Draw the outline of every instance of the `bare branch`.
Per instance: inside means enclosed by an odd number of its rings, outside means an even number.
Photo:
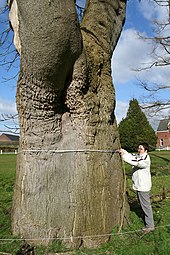
[[[140,106],[145,112],[148,117],[162,116],[163,118],[168,117],[170,116],[170,101],[165,102],[161,101],[152,101],[150,102],[142,102],[141,101]]]
[[[76,5],[76,0],[75,0],[75,4],[77,11],[80,22],[82,20],[85,8],[77,4]]]
[[[4,123],[8,122],[10,124],[8,125],[5,124],[3,125],[5,129],[8,129],[8,132],[12,133],[19,134],[18,116],[18,114],[1,114],[0,118],[0,122]],[[0,130],[0,132],[6,132],[6,130]]]
[[[19,129],[18,127],[13,127],[5,125],[4,126],[7,130],[8,128],[8,132],[15,134],[20,134]],[[2,132],[1,130],[0,132]]]
[[[15,127],[17,128],[13,128],[6,126],[5,127],[6,129],[2,130],[4,129],[0,129],[1,134],[2,133],[7,132],[6,128],[7,130],[8,128],[8,133],[16,134],[19,135],[20,134],[19,129],[20,128]]]
[[[155,93],[160,91],[161,90],[170,89],[170,85],[166,85],[155,83],[153,83],[149,85],[147,81],[142,81],[138,79],[139,83],[137,84],[146,90],[150,92],[154,92]]]
[[[11,114],[1,114],[0,119],[0,121],[5,121],[12,120],[16,120],[18,118],[18,114],[13,114],[15,115]]]
[[[9,82],[7,81],[13,80],[18,77],[19,72],[18,72],[13,76],[12,76],[9,78],[2,77],[3,80],[2,83]]]
[[[6,13],[6,12],[8,9],[7,3],[5,6],[4,4],[4,6],[0,8],[0,15]]]

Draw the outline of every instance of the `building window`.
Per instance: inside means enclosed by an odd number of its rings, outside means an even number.
[[[162,148],[163,144],[163,139],[160,139],[160,145]]]

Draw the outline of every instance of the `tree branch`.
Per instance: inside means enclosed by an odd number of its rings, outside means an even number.
[[[7,131],[11,133],[19,134],[19,130],[18,121],[17,122],[18,118],[18,114],[1,114],[0,118],[0,122],[3,122],[1,123],[6,122],[4,123],[11,121],[11,124],[8,125],[4,124],[4,127],[9,130]],[[0,130],[0,132],[5,132],[4,130]]]

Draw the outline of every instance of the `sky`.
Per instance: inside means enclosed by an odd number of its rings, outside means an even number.
[[[159,6],[152,1],[145,0],[139,1],[135,1],[129,0],[127,8],[126,22],[122,33],[117,46],[113,54],[112,61],[112,75],[115,87],[117,101],[116,114],[118,122],[124,117],[125,119],[130,99],[136,98],[140,102],[142,102],[146,92],[139,84],[139,80],[147,81],[151,84],[155,83],[162,84],[169,84],[169,67],[155,67],[151,69],[140,72],[136,72],[135,69],[139,69],[141,67],[154,62],[154,57],[152,53],[153,48],[153,44],[151,40],[144,40],[140,38],[138,34],[142,35],[144,38],[153,36],[154,25],[153,21],[158,20],[163,22],[166,19],[168,12],[167,8]],[[157,118],[156,116],[149,120],[154,129],[156,129],[158,125],[158,120],[163,117],[162,115]],[[170,98],[170,91],[166,90],[158,93],[158,98]],[[167,116],[167,111],[163,113]],[[157,49],[158,53],[162,50]],[[167,30],[166,33],[169,35]]]
[[[140,72],[135,71],[135,69],[139,68],[144,64],[153,62],[152,50],[153,46],[150,40],[144,40],[139,37],[139,33],[144,37],[152,37],[154,27],[153,20],[158,19],[162,22],[167,16],[167,8],[158,6],[151,0],[129,0],[127,3],[126,21],[122,32],[112,58],[112,74],[116,95],[116,110],[115,112],[118,124],[121,120],[121,119],[126,117],[127,110],[131,99],[135,98],[140,102],[145,94],[145,92],[139,85],[139,80],[146,80],[152,83],[157,82],[167,84],[169,81],[169,67],[156,67],[149,71],[147,70]],[[0,114],[17,114],[15,101],[17,78],[11,79],[12,77],[16,76],[19,70],[19,59],[8,71],[8,66],[4,65],[2,61],[0,65]],[[0,122],[0,133],[6,129],[5,125],[10,126],[11,124],[16,125],[10,121]],[[158,119],[153,118],[148,120],[156,131],[158,124]],[[163,98],[170,97],[170,93],[167,89],[158,94],[158,96]],[[6,21],[0,24],[0,32],[9,25]],[[84,4],[84,0],[77,0],[77,4],[82,5]],[[5,0],[0,0],[0,10],[5,2]],[[0,48],[0,55],[5,51],[4,46]],[[0,15],[0,21],[4,20],[4,16]],[[15,49],[12,45],[11,50]]]

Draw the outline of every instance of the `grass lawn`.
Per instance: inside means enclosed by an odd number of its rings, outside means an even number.
[[[4,155],[0,155],[0,239],[3,239],[14,238],[11,233],[11,214],[12,198],[13,188],[15,177],[16,159],[16,155],[8,154]],[[4,240],[0,241],[0,254],[11,252],[11,254],[16,254],[16,252],[19,248],[21,244],[21,242],[15,241],[9,241]]]
[[[10,220],[11,204],[13,187],[15,176],[16,159],[16,155],[0,155],[0,235],[1,239],[2,237],[10,234]]]
[[[151,191],[152,199],[152,204],[156,229],[153,233],[142,236],[141,231],[135,231],[143,228],[143,222],[140,216],[140,209],[136,199],[136,195],[131,188],[132,183],[131,180],[131,168],[129,165],[125,164],[127,179],[127,187],[128,197],[131,209],[129,224],[121,231],[125,234],[119,235],[117,233],[117,228],[113,229],[113,234],[110,242],[106,243],[97,249],[82,249],[71,253],[77,255],[155,255],[166,255],[170,254],[170,178],[170,151],[155,151],[150,153],[152,164],[151,169],[153,186]],[[11,254],[15,255],[30,254],[28,253],[17,253],[17,252],[23,244],[23,241],[13,240],[1,240],[4,239],[17,239],[11,233],[11,218],[12,196],[15,177],[16,159],[16,155],[0,155],[0,254]],[[35,247],[35,255],[45,255],[49,252],[66,251],[60,243],[55,241],[50,247]]]

